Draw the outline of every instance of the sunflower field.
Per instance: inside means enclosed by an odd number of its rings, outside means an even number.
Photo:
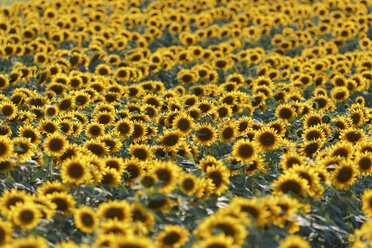
[[[372,247],[372,21],[372,0],[31,0],[27,2],[2,2],[0,9],[0,247],[11,248],[156,248],[235,248],[278,247],[282,248],[343,247],[363,248]]]

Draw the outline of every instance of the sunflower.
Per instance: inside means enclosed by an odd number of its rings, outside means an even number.
[[[8,119],[9,120],[14,119],[17,115],[18,109],[16,105],[11,102],[4,102],[0,104],[0,108],[2,115]]]
[[[158,141],[161,146],[167,151],[170,151],[178,148],[184,138],[183,136],[184,136],[182,132],[178,130],[170,130],[172,131],[167,130],[166,129],[162,136],[159,137],[157,141]]]
[[[35,153],[35,144],[31,143],[29,139],[21,137],[16,137],[18,138],[13,139],[13,151],[14,157],[18,159],[20,161],[30,160]]]
[[[195,245],[194,243],[193,248],[217,248],[215,247],[222,248],[236,248],[240,247],[239,245],[235,244],[234,243],[234,239],[231,237],[220,233],[220,234],[208,237],[200,242],[195,242]]]
[[[58,156],[62,155],[65,150],[67,146],[68,142],[65,136],[59,133],[54,133],[49,135],[48,135],[44,141],[44,143],[43,145],[45,150],[47,154],[54,156]]]
[[[193,119],[188,115],[184,113],[181,113],[175,117],[173,121],[172,126],[174,129],[179,131],[185,134],[187,134],[191,132],[191,130],[193,130],[195,123]]]
[[[187,242],[189,233],[187,229],[177,225],[165,225],[164,230],[165,231],[160,232],[157,238],[157,243],[158,243],[160,247],[172,247],[177,248],[182,246]]]
[[[249,234],[246,230],[244,225],[235,218],[228,216],[222,218],[218,216],[214,215],[210,215],[203,220],[199,225],[197,229],[193,232],[197,235],[199,239],[208,239],[216,235],[221,234],[228,238],[232,238],[234,244],[239,245],[243,244],[245,237]]]
[[[200,123],[195,129],[196,133],[193,136],[196,142],[202,145],[207,146],[208,146],[215,142],[217,134],[217,132],[210,124],[204,123]]]
[[[112,113],[104,111],[99,113],[98,113],[93,116],[94,120],[98,123],[104,125],[105,127],[110,125],[114,122],[114,118],[112,114]]]
[[[359,174],[361,174],[365,176],[369,176],[372,172],[372,153],[370,152],[363,152],[365,153],[358,152],[354,159],[354,161],[356,164],[358,168],[359,172]]]
[[[143,161],[151,159],[152,157],[151,147],[149,145],[143,144],[131,144],[129,147],[129,151],[133,158],[136,159]]]
[[[220,141],[223,143],[231,143],[238,135],[238,126],[236,122],[231,120],[229,121],[221,122],[218,128],[219,129],[219,133]]]
[[[117,169],[112,168],[108,168],[106,167],[101,170],[102,179],[99,182],[111,188],[115,188],[118,187],[118,186],[121,181],[121,175],[118,171]]]
[[[5,162],[13,153],[14,146],[12,140],[7,137],[3,136],[0,136],[0,162]]]
[[[352,126],[352,120],[348,117],[342,115],[338,115],[338,116],[332,118],[331,121],[335,127],[335,131],[337,131],[339,132],[345,129],[351,128]]]
[[[279,248],[311,248],[309,242],[300,236],[298,235],[292,235],[288,236],[280,242],[279,246],[281,247]]]
[[[74,221],[77,228],[86,233],[90,233],[94,232],[98,225],[98,219],[96,215],[94,210],[86,206],[82,206],[75,210],[73,214],[74,216]]]
[[[24,230],[28,230],[32,229],[38,225],[40,223],[41,219],[41,213],[37,207],[35,203],[27,202],[23,203],[19,202],[15,206],[11,207],[12,212],[11,214],[11,218],[14,223],[15,224],[19,226]]]
[[[306,115],[305,116],[303,120],[303,124],[306,129],[310,127],[315,126],[319,124],[322,124],[322,118],[320,114],[313,112]]]
[[[123,200],[122,201],[114,200],[108,200],[110,201],[100,203],[98,207],[97,214],[100,217],[107,220],[114,219],[112,220],[116,219],[121,222],[130,222],[132,218],[131,217],[131,213],[130,206],[127,201]]]
[[[13,230],[12,225],[10,222],[6,221],[0,220],[0,245],[2,246],[11,241],[12,237],[12,235],[11,235]]]
[[[340,161],[342,162],[336,165],[334,170],[331,175],[333,184],[335,185],[337,189],[343,189],[347,190],[354,182],[356,179],[357,173],[357,169],[354,163],[353,162],[345,161]]]
[[[213,181],[214,187],[213,193],[220,195],[228,188],[230,173],[230,171],[224,166],[214,166],[207,167],[206,171],[207,177]]]
[[[180,187],[183,192],[189,196],[194,194],[198,187],[199,182],[198,178],[194,175],[189,173],[185,173],[184,175],[183,173],[180,179]]]
[[[258,226],[264,226],[267,222],[269,217],[269,213],[266,208],[265,205],[264,201],[256,197],[249,199],[241,197],[234,197],[230,203],[230,208],[235,209],[241,214],[247,215],[248,216],[253,219]]]
[[[281,141],[281,139],[273,128],[265,127],[258,131],[255,137],[255,141],[258,146],[261,150],[265,152],[269,151],[274,150],[280,145]]]
[[[30,142],[34,144],[38,143],[39,141],[39,134],[36,128],[35,128],[30,125],[23,125],[19,130],[19,136],[22,137],[30,139]]]
[[[353,128],[348,128],[341,131],[340,136],[341,140],[348,143],[352,145],[355,145],[361,142],[362,142],[365,137],[365,134],[363,130],[362,129],[358,129],[351,127]]]
[[[273,193],[278,195],[283,194],[291,193],[295,195],[295,196],[299,196],[303,195],[307,192],[309,187],[307,181],[298,175],[294,173],[284,173],[286,174],[281,174],[277,179],[277,180],[273,182],[272,187],[273,185]]]
[[[52,202],[57,205],[57,206],[56,210],[60,211],[66,215],[68,215],[72,214],[72,213],[75,208],[76,201],[74,200],[72,195],[66,192],[54,192],[52,193],[47,195],[46,197]]]
[[[155,222],[154,215],[143,206],[142,204],[138,203],[132,203],[131,206],[131,210],[132,218],[133,222],[140,223],[142,224],[149,229],[154,226]]]
[[[42,196],[46,196],[55,192],[66,192],[66,189],[64,185],[59,181],[45,181],[42,185],[38,186],[37,191],[38,195]]]
[[[105,145],[103,142],[98,139],[92,139],[85,142],[83,147],[88,150],[93,154],[99,157],[102,157],[107,154],[109,150]]]
[[[115,126],[114,131],[117,136],[122,137],[128,137],[133,134],[134,128],[133,122],[127,119],[121,119],[115,123]]]
[[[305,142],[305,143],[301,145],[301,151],[300,149],[301,154],[307,157],[314,157],[320,149],[322,145],[323,144],[321,140],[312,140],[314,141]]]
[[[2,192],[2,195],[0,199],[0,210],[2,215],[7,217],[8,216],[12,213],[11,208],[13,207],[18,203],[23,203],[27,202],[30,198],[29,194],[22,190],[11,189],[10,191],[8,190]]]
[[[117,236],[119,235],[126,236],[132,234],[134,230],[133,229],[128,222],[119,221],[116,217],[115,219],[108,219],[107,221],[100,223],[100,227],[97,234],[98,234],[98,236],[104,235],[113,234]]]
[[[305,157],[300,155],[296,150],[292,149],[290,149],[290,150],[283,154],[283,158],[280,160],[280,164],[283,170],[286,171],[291,168],[295,165],[303,165],[305,162]]]
[[[17,166],[17,161],[13,160],[9,160],[1,162],[0,163],[0,173],[5,174],[11,171],[13,171],[15,166]]]
[[[361,198],[362,198],[362,212],[367,216],[370,218],[372,217],[372,189],[365,189]]]
[[[323,131],[320,127],[321,124],[318,124],[318,125],[307,128],[302,135],[303,140],[306,141],[319,140],[323,140],[327,137],[325,137],[325,133]]]
[[[337,142],[336,144],[331,147],[331,149],[327,155],[330,155],[334,157],[338,157],[343,158],[347,160],[351,158],[352,154],[353,154],[351,149],[350,148],[350,144],[340,141],[342,142]]]
[[[232,155],[239,161],[243,163],[249,163],[254,160],[257,156],[257,145],[255,142],[248,140],[243,139],[239,139],[233,146]]]
[[[44,238],[40,236],[36,237],[32,235],[28,235],[30,236],[23,238],[19,238],[13,239],[10,243],[10,247],[17,248],[25,248],[23,247],[32,248],[46,248],[50,247],[48,245],[47,239]]]
[[[171,192],[175,187],[181,171],[180,167],[176,164],[172,162],[166,161],[156,161],[156,160],[150,163],[152,164],[151,170],[151,174],[155,175],[157,181],[161,183],[159,187],[158,188],[159,191],[166,194],[167,193]]]
[[[89,167],[87,165],[87,161],[81,156],[77,156],[66,160],[62,163],[60,172],[61,176],[63,182],[75,185],[85,184],[90,181],[90,171]]]
[[[309,187],[309,191],[308,192],[310,196],[314,198],[318,198],[323,194],[324,190],[324,189],[320,183],[320,179],[316,170],[316,169],[307,165],[294,165],[291,169],[286,172],[291,173],[295,173],[306,180]]]
[[[146,237],[141,236],[139,237],[132,235],[127,235],[125,236],[121,236],[117,237],[114,243],[116,244],[116,245],[112,247],[129,248],[155,248],[156,246],[154,242],[150,239]]]
[[[131,135],[133,141],[135,142],[139,142],[145,139],[146,139],[146,132],[148,125],[140,121],[136,121],[138,120],[134,121],[133,122],[133,131]]]

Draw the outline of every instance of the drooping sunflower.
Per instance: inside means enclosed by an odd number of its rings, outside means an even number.
[[[258,131],[255,137],[255,141],[258,146],[261,150],[265,152],[275,150],[281,143],[281,138],[276,132],[273,128],[265,127]]]
[[[187,242],[189,233],[187,229],[183,227],[176,225],[167,225],[164,227],[164,231],[160,232],[157,238],[157,243],[158,243],[160,247],[172,247],[176,248],[180,247],[186,243]]]
[[[215,142],[217,134],[217,132],[211,125],[206,123],[201,123],[203,124],[199,124],[195,129],[196,133],[193,136],[196,142],[202,145],[207,146],[208,146]]]
[[[357,169],[354,163],[347,161],[342,161],[342,162],[335,166],[335,168],[331,175],[332,179],[332,183],[336,186],[337,189],[347,189],[353,184],[356,179],[357,173]]]
[[[14,147],[13,144],[12,140],[7,137],[3,136],[0,136],[0,162],[4,162],[12,155]]]
[[[291,193],[295,195],[296,196],[301,196],[305,194],[308,190],[309,187],[306,180],[294,173],[284,173],[286,174],[281,174],[277,179],[277,180],[273,182],[272,187],[273,185],[273,193],[278,195],[283,194]]]
[[[35,203],[29,202],[21,203],[21,202],[10,208],[12,212],[11,214],[11,218],[14,223],[15,224],[19,226],[24,230],[28,230],[32,229],[38,225],[40,223],[41,219],[41,213],[37,207]]]
[[[116,219],[121,222],[130,222],[132,218],[131,219],[131,215],[130,206],[128,202],[124,200],[120,201],[116,200],[111,200],[109,201],[100,203],[98,207],[97,215],[102,218],[107,220],[110,219]]]
[[[372,189],[365,189],[361,198],[362,200],[362,210],[364,214],[370,218],[372,217]]]
[[[309,242],[300,236],[298,235],[292,235],[288,236],[280,242],[279,246],[281,247],[279,248],[311,248]]]
[[[248,163],[254,160],[257,156],[258,151],[257,150],[257,144],[254,142],[249,140],[243,139],[239,139],[233,146],[232,155],[239,161],[243,163]]]
[[[99,222],[96,214],[94,210],[86,206],[84,206],[77,208],[74,212],[74,221],[77,228],[86,233],[90,233],[94,232],[97,227]]]
[[[54,133],[49,135],[48,135],[44,141],[44,143],[43,145],[45,150],[47,154],[54,156],[58,156],[62,155],[65,150],[67,146],[68,140],[67,142],[66,136],[63,135],[59,133]]]

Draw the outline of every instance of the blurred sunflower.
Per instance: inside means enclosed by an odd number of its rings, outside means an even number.
[[[11,234],[13,230],[12,224],[10,222],[6,221],[0,220],[0,234],[1,232],[0,241],[0,245],[2,246],[10,242],[12,238]]]
[[[12,155],[13,155],[14,146],[12,140],[7,137],[3,136],[0,136],[0,162],[4,162]]]
[[[161,184],[158,188],[159,191],[164,193],[168,193],[172,191],[175,187],[177,183],[180,173],[181,170],[179,166],[172,162],[166,161],[153,161],[152,164],[151,172]]]
[[[213,185],[214,183],[214,188],[213,193],[220,195],[226,190],[227,190],[229,182],[230,172],[225,166],[219,166],[213,165],[215,166],[209,166],[206,170],[207,177],[212,180]]]
[[[158,141],[161,146],[167,151],[173,150],[178,148],[180,144],[183,140],[184,139],[184,135],[181,131],[177,130],[172,130],[170,131],[166,129],[162,136],[159,137],[157,141]]]
[[[182,246],[187,242],[189,233],[187,229],[183,227],[176,225],[167,225],[164,227],[164,231],[160,232],[157,238],[157,243],[158,243],[160,247],[172,247],[177,248]]]
[[[77,228],[86,233],[90,233],[94,232],[97,227],[99,222],[96,214],[94,210],[86,206],[81,206],[75,210],[74,213],[74,221]]]
[[[309,248],[311,247],[308,241],[298,235],[291,235],[289,236],[288,236],[280,242],[279,246],[281,247],[279,248],[295,248],[293,247],[300,248]]]
[[[31,248],[48,248],[47,238],[46,240],[45,238],[38,236],[39,237],[32,236],[34,235],[30,235],[27,237],[23,238],[19,238],[13,239],[10,243],[11,247],[16,248],[22,248],[26,247]]]
[[[286,174],[281,174],[277,179],[277,180],[273,182],[272,187],[273,185],[273,193],[276,194],[284,194],[291,193],[295,195],[296,196],[301,196],[305,194],[308,190],[309,187],[306,180],[294,173],[284,173]]]
[[[15,205],[15,206],[11,207],[12,212],[11,215],[11,219],[14,223],[14,224],[19,226],[24,230],[28,230],[32,229],[38,225],[41,221],[41,213],[37,207],[35,203],[27,202],[24,203],[20,202]]]
[[[62,192],[54,192],[46,196],[50,201],[57,205],[56,211],[57,210],[65,214],[65,215],[69,215],[73,213],[73,211],[75,208],[76,201],[74,200],[72,195],[64,191]]]
[[[372,215],[372,189],[365,189],[361,198],[362,202],[362,210],[365,215],[369,217],[371,217]]]
[[[75,185],[85,184],[90,181],[90,171],[89,167],[87,165],[87,161],[81,156],[77,156],[66,160],[62,163],[60,172],[61,176],[63,182]]]

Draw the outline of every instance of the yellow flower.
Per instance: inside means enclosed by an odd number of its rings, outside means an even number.
[[[289,236],[288,236],[280,242],[280,248],[294,248],[292,247],[301,248],[311,248],[311,247],[308,241],[305,240],[305,239],[298,235],[291,235]]]
[[[19,226],[24,230],[28,230],[32,229],[38,225],[41,221],[42,214],[35,203],[27,202],[24,203],[20,202],[15,205],[15,206],[11,207],[11,219],[14,223],[15,224]]]
[[[180,247],[186,243],[187,242],[189,233],[187,229],[183,227],[176,225],[166,225],[164,228],[165,230],[159,233],[158,237],[157,238],[157,243],[158,243],[160,247],[172,247],[176,248]]]
[[[76,227],[78,228],[82,231],[86,233],[90,233],[94,232],[98,225],[98,219],[95,212],[90,208],[86,206],[82,206],[84,207],[80,207],[74,211],[74,219]]]

